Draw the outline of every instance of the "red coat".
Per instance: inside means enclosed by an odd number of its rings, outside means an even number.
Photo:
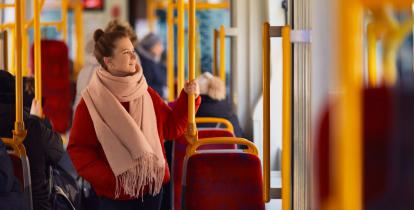
[[[115,190],[116,180],[107,160],[103,150],[97,138],[92,119],[83,98],[77,107],[70,136],[69,144],[67,150],[79,175],[89,182],[90,182],[97,195],[115,199]],[[187,94],[182,91],[173,109],[166,105],[159,95],[151,88],[147,88],[152,99],[156,115],[158,132],[165,158],[164,139],[175,139],[180,136],[185,132],[187,124]],[[165,161],[165,174],[163,182],[165,185],[170,179],[170,175],[167,161]],[[123,200],[132,199],[129,195],[122,194],[118,199]],[[201,97],[196,98],[196,111],[201,103]],[[121,103],[128,110],[129,103]]]

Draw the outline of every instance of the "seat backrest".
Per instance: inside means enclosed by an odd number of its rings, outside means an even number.
[[[9,156],[11,160],[12,161],[14,174],[18,179],[21,185],[24,195],[25,203],[28,204],[29,208],[33,210],[31,179],[30,170],[30,166],[27,155],[20,156],[10,151]]]
[[[73,96],[71,92],[69,60],[68,48],[63,41],[53,40],[41,40],[41,50],[42,90],[42,96],[44,100],[43,110],[46,116],[51,122],[53,129],[61,133],[65,133],[70,126],[70,122],[72,114],[72,109],[71,105]],[[31,61],[31,65],[33,70],[33,62],[34,58],[32,46]]]
[[[186,162],[185,173],[185,182],[183,188],[183,209],[188,210],[232,209],[245,210],[249,210],[253,209],[258,210],[265,210],[263,198],[262,173],[260,159],[254,155],[241,152],[218,152],[211,150],[190,156]]]
[[[175,210],[181,209],[181,198],[183,167],[184,158],[186,153],[187,146],[185,137],[183,136],[175,142],[174,140],[173,153],[172,173],[173,179],[173,189],[174,187],[173,194],[174,192],[173,199],[173,205]],[[200,130],[198,133],[199,139],[213,137],[234,137],[233,133],[223,129],[215,129],[211,130]],[[236,144],[222,144],[220,145],[205,145],[199,148],[202,150],[219,149],[236,149]]]

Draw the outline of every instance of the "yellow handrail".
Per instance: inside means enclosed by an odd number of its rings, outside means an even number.
[[[333,114],[332,119],[336,119],[332,125],[332,158],[332,175],[331,196],[324,205],[322,203],[322,209],[337,210],[359,210],[363,209],[362,192],[362,134],[361,130],[362,122],[362,103],[361,99],[362,79],[362,70],[363,64],[362,59],[363,45],[361,37],[363,33],[361,25],[363,21],[363,6],[360,0],[340,0],[338,4],[337,25],[338,31],[334,34],[338,36],[337,59],[336,67],[337,65],[336,82],[338,83],[336,87],[337,91],[336,99],[333,108]]]
[[[212,69],[212,73],[214,76],[218,76],[218,72],[217,59],[217,41],[219,34],[218,30],[216,29],[215,28],[213,34],[214,32],[213,45],[213,60]]]
[[[184,47],[185,43],[184,36],[185,38],[184,19],[185,15],[184,4],[184,0],[178,0],[177,3],[177,7],[178,17],[177,21],[178,27],[178,32],[177,47],[178,45],[177,52],[178,54],[177,57],[177,97],[183,88],[184,87],[185,75],[185,54]]]
[[[292,84],[291,61],[291,50],[290,31],[291,31],[289,26],[283,26],[282,29],[283,63],[283,104],[282,111],[283,109],[282,119],[283,123],[282,124],[283,129],[282,134],[282,210],[291,210],[291,165],[292,167],[291,160],[291,127],[292,119],[291,121],[292,111],[291,105],[292,97],[291,99],[292,89],[291,91]]]
[[[374,87],[376,86],[377,82],[377,75],[376,56],[377,58],[376,51],[376,38],[375,23],[369,23],[367,27],[367,42],[368,48],[367,46],[368,52],[368,80],[369,86]]]
[[[0,4],[0,9],[8,8],[12,8],[15,7],[15,4]]]
[[[271,32],[272,29],[268,23],[264,23],[263,28],[263,107],[263,160],[264,192],[264,198],[265,202],[270,202],[270,38],[280,36],[282,37],[283,65],[283,80],[282,103],[282,210],[287,210],[291,209],[291,171],[292,169],[291,164],[291,120],[292,110],[291,106],[292,96],[291,97],[292,92],[291,87],[292,83],[291,62],[291,51],[290,26],[277,27],[273,27],[273,31],[280,30],[280,35]]]
[[[262,38],[263,52],[263,70],[262,74],[263,84],[263,169],[264,201],[269,203],[270,199],[270,23],[264,23],[263,28]]]
[[[196,117],[195,120],[196,124],[202,124],[211,123],[222,124],[226,126],[226,130],[230,131],[230,132],[234,133],[234,128],[232,124],[229,120],[223,118],[209,117]]]
[[[11,29],[15,27],[15,24],[13,23],[3,23],[5,24],[0,24],[0,30],[2,30]]]
[[[226,68],[225,47],[225,30],[224,25],[221,25],[220,30],[219,28],[220,46],[220,77],[222,81],[226,84]]]
[[[79,0],[75,3],[74,8],[74,12],[76,41],[76,51],[74,75],[74,79],[76,79],[78,75],[84,64],[84,54],[83,45],[84,41],[83,36],[83,4],[81,0]]]
[[[189,39],[188,43],[189,47],[189,72],[188,77],[189,75],[189,81],[193,81],[195,78],[195,0],[189,0],[190,9],[189,10],[189,31],[188,35]],[[193,94],[189,94],[188,97],[188,124],[186,136],[189,143],[192,144],[197,141],[197,130],[195,120],[195,95]]]
[[[195,154],[197,153],[197,149],[201,146],[205,145],[218,144],[233,144],[246,145],[248,149],[244,150],[244,152],[257,156],[258,156],[259,153],[257,148],[255,144],[243,138],[231,137],[215,137],[211,138],[203,138],[193,144],[189,147],[188,148],[186,152],[186,157],[190,157]]]
[[[28,33],[23,29],[22,40],[21,39],[22,45],[22,75],[25,76],[29,75],[28,62],[29,40]],[[22,23],[23,27],[26,21],[26,10],[25,1],[22,1],[21,4],[22,10],[21,8],[22,19]]]
[[[228,9],[230,8],[230,4],[228,2],[216,3],[197,2],[196,5],[196,10],[202,10],[221,9]],[[164,9],[169,6],[164,2],[157,2],[152,4],[154,4],[154,9]],[[189,8],[189,4],[185,2],[184,7],[187,11]],[[177,7],[175,3],[174,5],[173,5],[175,9]]]
[[[17,142],[15,143],[22,142],[25,138],[26,134],[25,126],[23,120],[23,93],[22,70],[22,54],[21,50],[22,30],[22,18],[23,20],[22,12],[22,8],[21,0],[15,0],[15,6],[16,4],[15,13],[15,30],[16,34],[15,40],[16,52],[15,57],[16,57],[15,61],[17,65],[15,71],[15,83],[16,89],[15,87],[16,94],[15,92],[16,101],[15,108],[16,116],[15,123],[13,133],[13,139]]]
[[[174,82],[174,13],[173,2],[172,0],[168,0],[167,17],[167,51],[168,49],[167,56],[167,79],[168,93],[168,97],[169,101],[173,101],[175,99]]]
[[[62,1],[61,6],[61,16],[62,14],[61,21],[61,28],[63,35],[63,39],[67,44],[67,36],[68,38],[67,29],[67,21],[68,9],[69,3],[68,5],[68,0],[60,0]]]
[[[146,0],[147,8],[146,7],[148,26],[150,31],[153,32],[155,31],[155,23],[156,17],[154,13],[155,13],[155,7],[153,1],[154,0]]]
[[[42,85],[41,58],[41,42],[40,21],[40,7],[39,0],[35,0],[34,3],[34,18],[33,16],[34,22],[34,56],[35,86],[35,97],[36,101],[40,104],[40,107],[42,107]],[[43,113],[43,111],[40,112]]]

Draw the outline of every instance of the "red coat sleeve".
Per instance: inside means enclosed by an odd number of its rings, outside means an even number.
[[[158,94],[151,94],[157,96],[156,102],[158,107],[162,113],[163,117],[163,130],[164,138],[168,140],[175,139],[183,135],[187,127],[188,117],[188,109],[187,105],[188,101],[188,95],[182,90],[173,108],[169,107],[160,97]],[[195,110],[197,111],[201,103],[201,98],[199,95],[195,100]],[[152,93],[155,90],[149,89]]]
[[[102,150],[97,138],[93,123],[86,105],[82,99],[76,110],[67,150],[74,165],[79,175],[89,182],[96,189],[106,191],[111,189],[115,189],[115,177],[111,169],[104,156],[100,152]]]

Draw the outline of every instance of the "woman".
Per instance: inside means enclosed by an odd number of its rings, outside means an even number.
[[[99,197],[101,209],[123,209],[127,210],[150,209],[159,209],[162,197],[161,186],[169,181],[169,172],[164,153],[163,139],[174,139],[184,133],[187,123],[187,94],[195,94],[197,108],[200,103],[198,83],[194,82],[186,83],[184,90],[178,99],[175,107],[172,111],[154,90],[147,85],[142,69],[138,62],[133,46],[127,35],[121,31],[105,32],[99,29],[94,33],[95,47],[94,53],[100,65],[82,96],[76,111],[68,147],[68,151],[79,175],[90,182]]]

